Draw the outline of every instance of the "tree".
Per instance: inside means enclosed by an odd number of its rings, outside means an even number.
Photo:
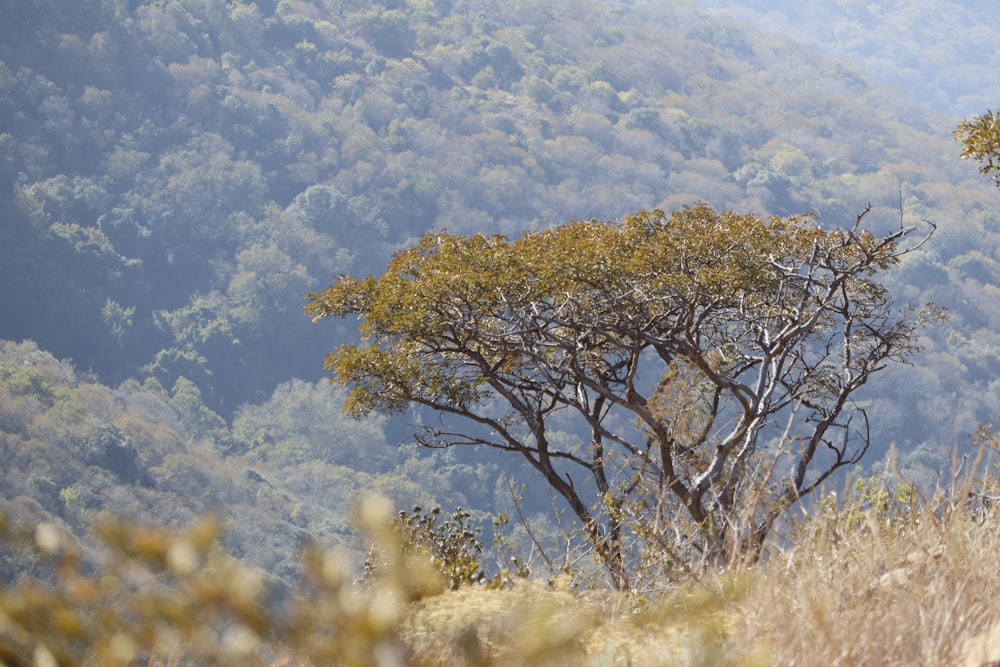
[[[688,567],[697,557],[716,566],[755,556],[778,518],[837,471],[858,461],[870,445],[866,411],[852,399],[873,374],[915,352],[917,329],[940,313],[934,308],[896,308],[878,278],[931,235],[911,241],[915,228],[901,226],[880,237],[861,228],[867,208],[851,227],[823,231],[810,216],[771,218],[716,211],[702,204],[667,215],[660,211],[635,213],[616,223],[591,220],[524,235],[512,242],[501,236],[428,234],[414,247],[398,254],[381,277],[339,277],[332,286],[308,298],[312,318],[358,316],[363,343],[337,347],[324,360],[335,381],[353,388],[344,408],[359,416],[376,411],[399,412],[414,403],[456,417],[415,433],[416,443],[431,448],[470,444],[522,455],[570,506],[617,587],[628,587],[638,565],[655,553]],[[575,439],[553,436],[557,426],[563,432],[571,424]]]
[[[954,132],[955,138],[960,141],[963,147],[962,157],[973,159],[981,164],[979,172],[985,175],[993,174],[995,182],[1000,188],[1000,177],[996,174],[1000,169],[1000,112],[989,111],[970,120],[964,120],[959,123]]]

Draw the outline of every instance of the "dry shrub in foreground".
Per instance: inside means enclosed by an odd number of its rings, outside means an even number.
[[[383,501],[365,502],[358,511],[359,524],[384,551],[387,567],[370,588],[360,589],[354,584],[355,567],[339,552],[311,548],[304,555],[303,585],[286,601],[272,598],[264,573],[223,554],[217,548],[218,523],[206,520],[180,534],[113,521],[97,527],[102,553],[86,555],[78,542],[56,524],[40,523],[26,536],[0,522],[4,546],[22,548],[30,541],[51,568],[51,577],[0,584],[0,665],[49,667],[77,665],[256,665],[271,664],[334,665],[404,665],[403,649],[396,632],[409,602],[444,589],[431,562],[404,554],[391,527],[392,506]]]

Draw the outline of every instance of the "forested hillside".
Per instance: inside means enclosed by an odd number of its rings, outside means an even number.
[[[952,449],[1000,411],[1000,264],[1000,196],[960,155],[950,133],[958,118],[926,109],[897,88],[874,83],[863,70],[687,2],[333,0],[25,0],[6,3],[0,36],[0,338],[7,340],[0,363],[7,461],[2,497],[65,520],[78,531],[101,511],[130,512],[165,522],[228,505],[260,515],[245,528],[268,526],[286,556],[305,534],[347,540],[344,509],[357,489],[384,489],[401,502],[465,504],[490,513],[502,505],[503,485],[497,463],[395,450],[408,425],[384,419],[358,425],[339,416],[340,394],[321,384],[321,357],[334,344],[354,337],[353,323],[313,325],[302,313],[306,292],[323,288],[334,274],[380,272],[392,255],[429,229],[516,234],[581,218],[612,218],[644,208],[672,209],[704,199],[714,207],[781,215],[812,212],[826,225],[848,224],[871,202],[870,222],[880,227],[927,220],[938,226],[933,241],[906,261],[893,288],[902,301],[936,301],[950,310],[951,322],[931,330],[916,364],[880,375],[869,393],[876,445],[865,462],[876,463],[894,441],[915,478],[931,483]],[[937,70],[932,96],[985,104],[995,86],[978,68],[956,77],[946,61]],[[886,10],[860,27],[888,49],[906,13]],[[228,545],[239,554],[261,548],[263,541],[237,531]]]
[[[194,386],[184,382],[170,395],[153,379],[142,384],[132,379],[111,390],[29,343],[0,342],[0,455],[4,462],[0,486],[0,512],[15,526],[29,526],[44,520],[86,539],[95,524],[121,517],[171,529],[188,526],[201,517],[224,518],[223,549],[268,573],[276,583],[291,584],[304,548],[313,543],[341,546],[362,561],[365,547],[352,526],[350,511],[364,495],[383,494],[403,506],[441,502],[469,506],[478,496],[480,505],[490,506],[489,476],[482,470],[415,457],[385,446],[384,419],[356,423],[339,413],[340,395],[325,383],[305,383],[297,379],[280,385],[267,403],[243,407],[235,416],[232,429],[200,402]],[[0,545],[0,581],[11,582],[22,574],[42,577],[44,562],[26,545]]]
[[[703,7],[717,9],[767,32],[818,46],[824,53],[860,67],[874,80],[896,84],[902,94],[910,96],[935,109],[966,116],[994,107],[1000,95],[1000,79],[997,44],[998,27],[993,5],[982,1],[931,0],[905,5],[892,2],[841,2],[769,0],[704,0]]]

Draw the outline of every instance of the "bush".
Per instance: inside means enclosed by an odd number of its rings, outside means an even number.
[[[459,506],[446,521],[440,522],[441,510],[438,506],[426,512],[419,506],[413,506],[410,511],[400,511],[392,523],[392,529],[398,541],[395,546],[407,554],[418,552],[429,558],[449,589],[455,590],[465,585],[484,585],[495,584],[497,580],[488,578],[483,565],[484,548],[470,524],[470,514]],[[385,557],[381,547],[375,546],[370,551],[365,566],[365,578],[371,580],[386,568]]]

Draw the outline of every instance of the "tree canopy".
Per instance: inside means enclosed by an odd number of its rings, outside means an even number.
[[[363,343],[338,346],[324,361],[336,381],[352,388],[345,408],[358,415],[380,410],[399,411],[414,403],[457,418],[426,426],[414,436],[424,446],[476,445],[521,454],[569,505],[617,586],[625,587],[651,553],[671,554],[670,563],[725,562],[756,553],[779,516],[840,468],[857,462],[869,445],[866,411],[852,399],[873,373],[915,351],[917,330],[936,310],[894,307],[879,278],[927,237],[911,242],[912,226],[877,235],[862,229],[863,213],[851,227],[824,231],[811,216],[769,217],[720,211],[701,203],[672,213],[642,211],[615,222],[591,220],[524,234],[511,242],[503,236],[426,234],[417,245],[398,254],[381,277],[340,277],[306,306],[314,318],[358,316]]]
[[[1000,168],[1000,113],[988,111],[969,120],[962,120],[956,128],[954,134],[963,146],[962,157],[972,159],[980,163],[980,173],[987,175],[992,175],[996,183],[1000,188],[1000,175],[996,175]]]

